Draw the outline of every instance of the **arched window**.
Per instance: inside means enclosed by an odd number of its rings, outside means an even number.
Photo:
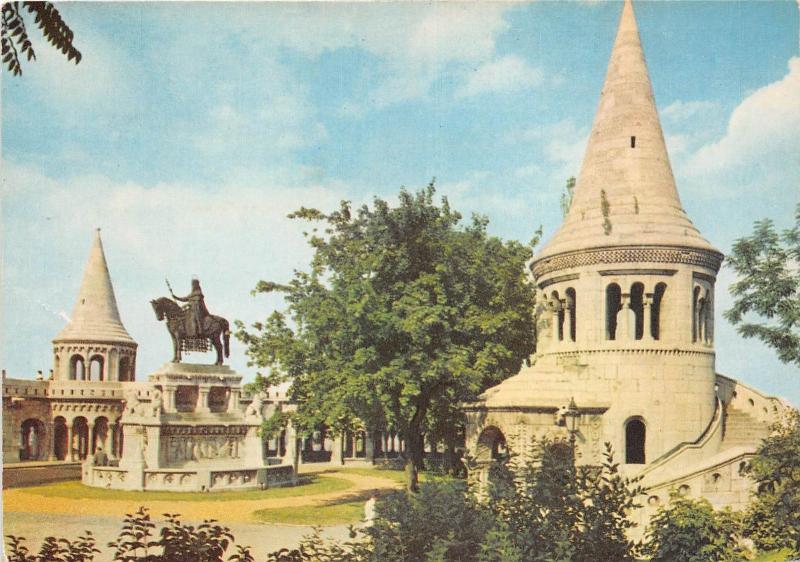
[[[53,451],[57,460],[66,460],[69,448],[68,441],[68,431],[65,418],[61,416],[59,416],[54,419],[54,449]]]
[[[707,288],[704,293],[704,305],[702,310],[703,318],[702,322],[703,326],[703,341],[710,344],[713,340],[713,312],[711,290]]]
[[[696,285],[693,291],[692,306],[692,341],[697,342],[699,338],[699,316],[701,288]]]
[[[34,418],[29,418],[24,421],[21,426],[21,441],[20,460],[25,461],[41,460],[46,457],[45,427],[42,421]]]
[[[560,299],[557,291],[553,291],[551,294],[551,301],[554,308],[554,330],[555,328],[554,339],[557,341],[563,341],[564,337],[565,306]]]
[[[616,340],[617,322],[617,313],[619,312],[621,305],[621,289],[615,282],[606,287],[606,340]]]
[[[118,381],[128,381],[132,380],[130,377],[130,360],[126,355],[120,358],[118,366]]]
[[[89,363],[89,375],[88,380],[95,381],[103,381],[105,376],[104,369],[104,360],[102,356],[98,355],[91,356]]]
[[[625,436],[626,464],[645,464],[645,451],[646,431],[644,423],[639,419],[635,418],[628,421],[625,426]]]
[[[70,365],[69,380],[85,380],[85,367],[84,360],[82,356],[76,354],[71,357],[70,361]]]
[[[664,317],[663,310],[664,297],[667,287],[665,283],[661,282],[656,285],[653,297],[653,301],[651,307],[651,327],[650,325],[651,334],[654,340],[660,340],[663,326],[662,322]]]
[[[577,333],[576,324],[577,317],[576,308],[576,291],[572,288],[568,288],[566,291],[566,302],[567,312],[568,328],[567,332],[569,336],[570,341],[576,342],[576,331]]]
[[[642,340],[644,333],[644,286],[641,282],[632,283],[631,290],[631,310],[633,311],[635,320],[634,333],[635,340]]]
[[[500,459],[507,455],[507,446],[505,437],[500,429],[491,425],[483,430],[478,440],[478,445],[476,453],[476,460],[479,462],[486,462]]]

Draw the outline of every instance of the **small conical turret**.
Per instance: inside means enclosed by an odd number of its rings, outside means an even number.
[[[90,341],[135,343],[126,330],[121,321],[104,253],[99,228],[95,234],[78,297],[73,310],[71,320],[53,342],[72,341]]]
[[[569,212],[562,225],[537,256],[537,260],[563,253],[593,248],[636,245],[678,246],[714,250],[694,226],[683,210],[675,184],[648,74],[632,4],[625,0],[598,107]]]

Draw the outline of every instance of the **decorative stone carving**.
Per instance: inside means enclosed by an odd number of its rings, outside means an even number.
[[[263,398],[262,393],[256,393],[253,397],[252,402],[250,403],[245,411],[245,418],[254,420],[259,421],[263,421],[264,418],[263,413]]]

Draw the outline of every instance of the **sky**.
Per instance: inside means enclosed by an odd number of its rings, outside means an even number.
[[[11,377],[30,378],[52,367],[51,342],[72,312],[94,229],[100,227],[123,323],[139,345],[136,377],[141,380],[171,357],[171,341],[147,301],[166,294],[165,276],[179,294],[188,292],[192,274],[201,279],[210,312],[251,324],[283,306],[279,297],[249,294],[259,279],[287,281],[295,269],[307,269],[311,253],[303,237],[304,225],[285,216],[301,206],[332,210],[343,198],[362,205],[377,196],[393,201],[402,185],[415,191],[435,177],[439,192],[467,217],[474,211],[488,216],[492,235],[527,242],[541,224],[547,239],[561,222],[560,197],[567,178],[578,173],[615,34],[621,2],[565,1],[504,3],[305,3],[301,4],[71,3],[58,5],[84,58],[77,67],[32,34],[38,60],[23,65],[23,77],[2,76],[2,304],[0,363]],[[640,31],[682,205],[707,239],[724,253],[760,219],[770,216],[781,229],[790,226],[800,194],[800,71],[798,2],[650,1],[634,2]],[[732,302],[727,290],[735,275],[724,267],[717,281],[717,371],[800,405],[800,371],[777,361],[774,352],[754,340],[742,340],[720,315]],[[249,380],[254,376],[241,343],[233,340],[231,364]],[[211,356],[190,355],[190,361],[211,361]]]

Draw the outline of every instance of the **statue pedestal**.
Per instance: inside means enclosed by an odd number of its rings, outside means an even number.
[[[122,456],[118,467],[87,467],[83,482],[89,485],[123,489],[185,491],[209,491],[271,487],[292,484],[297,478],[292,464],[267,465],[264,440],[257,434],[263,420],[263,408],[250,406],[246,414],[239,402],[242,377],[226,366],[167,363],[151,375],[147,383],[131,383],[128,388],[124,413],[121,421],[124,435]]]

